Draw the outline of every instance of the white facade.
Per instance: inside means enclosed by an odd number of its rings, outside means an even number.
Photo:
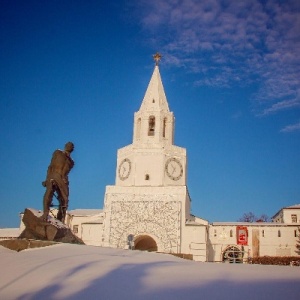
[[[192,254],[194,260],[200,261],[221,262],[246,262],[248,258],[260,256],[295,256],[299,255],[295,246],[299,241],[299,224],[273,222],[269,223],[217,222],[209,224],[204,220],[191,215],[189,219],[182,228],[182,240],[181,247],[177,253]],[[94,210],[95,215],[90,214],[93,210],[75,210],[70,212],[73,217],[69,220],[70,226],[80,238],[82,238],[87,245],[99,245],[104,246],[99,239],[101,233],[103,233],[103,220],[104,212],[101,210]],[[238,227],[246,228],[247,232],[246,242],[243,245],[238,242]],[[85,226],[94,226],[93,219],[95,220],[99,215],[101,216],[100,221],[95,229],[89,233],[84,230]],[[144,221],[153,213],[149,206],[145,212]],[[127,245],[123,244],[115,247],[128,248]],[[160,243],[157,251],[164,250]],[[173,251],[165,251],[176,253],[175,249],[170,249]],[[166,226],[166,230],[171,230],[173,229]],[[278,212],[283,213],[284,208]],[[151,233],[151,237],[156,238]],[[300,206],[297,211],[299,214]]]
[[[75,234],[85,242],[85,244],[97,246],[102,246],[103,224],[103,219],[104,215],[103,210],[97,209],[76,209],[74,210],[68,211],[66,220],[66,224],[70,227],[74,234]]]
[[[298,234],[299,234],[297,225],[273,223],[245,223],[235,222],[229,223],[215,222],[209,225],[208,250],[208,261],[232,261],[233,252],[236,251],[236,257],[240,260],[246,262],[248,258],[262,256],[298,256],[296,245],[299,239]],[[246,232],[245,242],[240,242],[238,236],[238,228],[244,228]]]

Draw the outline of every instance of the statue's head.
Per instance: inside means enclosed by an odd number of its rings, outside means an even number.
[[[65,151],[72,152],[74,149],[74,144],[71,142],[67,142],[65,145]]]

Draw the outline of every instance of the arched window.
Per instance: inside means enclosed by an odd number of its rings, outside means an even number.
[[[282,231],[278,230],[278,237],[281,237],[281,232]]]
[[[166,135],[166,132],[167,118],[164,118],[163,123],[163,137],[167,136]]]
[[[155,116],[150,116],[149,119],[148,135],[149,136],[154,136],[155,134]]]

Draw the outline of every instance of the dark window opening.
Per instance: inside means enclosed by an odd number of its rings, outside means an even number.
[[[149,119],[149,123],[148,136],[154,136],[155,134],[155,118],[154,116],[150,116]]]
[[[166,135],[166,128],[167,118],[164,118],[163,123],[163,137],[167,136]]]
[[[78,227],[80,226],[77,225],[73,225],[73,233],[76,234],[78,233]]]

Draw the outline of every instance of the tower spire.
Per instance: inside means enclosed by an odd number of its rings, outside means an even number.
[[[156,64],[141,105],[139,111],[135,113],[134,130],[134,137],[133,139],[135,144],[141,144],[154,145],[155,147],[160,146],[173,145],[174,127],[174,117],[172,112],[170,112],[167,99],[164,90],[158,64],[162,56],[158,53],[152,56]]]
[[[141,105],[140,110],[155,111],[169,111],[169,108],[162,81],[159,70],[159,66],[158,65],[162,55],[158,53],[156,53],[153,57],[155,61],[155,65],[154,70],[147,89],[143,100]]]

